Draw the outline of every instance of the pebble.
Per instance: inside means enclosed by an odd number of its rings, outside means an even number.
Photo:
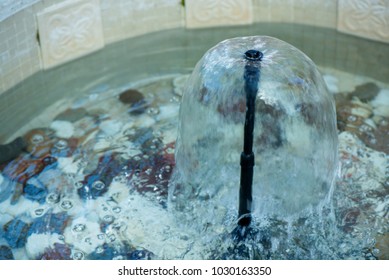
[[[16,139],[9,143],[4,145],[0,144],[0,164],[7,162],[19,156],[22,151],[27,147],[27,140],[26,142],[24,138],[21,137],[16,138]]]
[[[56,159],[52,157],[48,156],[43,158],[35,160],[32,160],[27,157],[19,160],[10,162],[3,170],[3,175],[14,181],[16,181],[24,185],[29,179],[40,174],[46,167],[51,167],[56,163]]]
[[[122,103],[131,105],[130,106],[129,113],[137,115],[142,114],[147,106],[147,103],[143,94],[137,90],[133,89],[129,89],[119,94],[119,99]]]
[[[56,120],[51,123],[50,128],[54,130],[58,138],[71,138],[73,135],[75,131],[74,126],[72,123],[68,121]]]
[[[9,246],[1,245],[0,248],[0,260],[14,260],[14,258],[11,248],[7,247]]]
[[[0,173],[0,203],[6,200],[11,196],[15,189],[15,182],[13,182],[7,178],[4,178]]]
[[[120,121],[114,120],[107,120],[100,123],[99,127],[106,135],[112,136],[115,135],[119,133],[123,125]]]
[[[50,248],[54,247],[54,243],[59,242],[59,235],[57,234],[45,233],[32,233],[27,239],[25,247],[28,256],[32,259],[36,259],[43,255],[46,250],[50,250]]]
[[[382,151],[389,154],[389,144],[387,140],[389,129],[389,118],[383,117],[378,117],[373,115],[374,110],[372,106],[369,104],[361,102],[359,99],[354,97],[352,100],[342,102],[337,105],[337,119],[338,129],[341,131],[348,131],[353,133],[369,147],[378,151]],[[372,119],[378,119],[377,123]]]
[[[3,226],[4,238],[8,243],[11,248],[19,248],[24,247],[26,242],[30,225],[21,220],[17,218],[15,218]]]
[[[88,257],[88,259],[97,260],[110,260],[114,259],[115,255],[117,255],[117,254],[116,250],[112,247],[105,243],[101,246],[97,247],[95,251],[91,253]]]
[[[77,173],[78,169],[77,162],[74,162],[74,158],[72,157],[60,157],[62,158],[58,158],[58,168],[64,172],[65,173],[73,173],[73,174]]]
[[[54,144],[55,139],[54,130],[42,128],[43,129],[35,129],[31,130],[28,132],[23,136],[27,143],[26,151],[30,153],[34,158],[40,158],[48,155]]]
[[[371,102],[372,106],[373,104],[374,112],[377,116],[378,115],[386,117],[389,117],[389,89],[382,89],[378,94]]]
[[[54,243],[53,246],[45,250],[41,257],[39,258],[42,260],[71,260],[71,250],[69,246],[65,244],[58,243]]]
[[[69,222],[70,216],[65,212],[53,213],[49,212],[44,215],[44,216],[36,218],[32,223],[29,229],[28,234],[29,235],[36,234],[51,233],[62,234],[67,226]]]
[[[31,200],[36,201],[42,204],[45,202],[46,198],[48,192],[46,188],[40,181],[33,177],[27,181],[24,187],[23,186],[24,197]]]
[[[158,116],[158,120],[165,120],[178,118],[179,106],[178,106],[174,104],[169,104],[160,107],[160,112]]]
[[[353,92],[350,93],[351,96],[355,96],[356,97],[363,102],[368,102],[375,98],[380,90],[380,89],[376,84],[372,82],[370,82],[357,86],[356,87]]]
[[[327,75],[323,75],[323,78],[328,89],[331,93],[337,93],[339,92],[338,83],[338,79],[334,76],[326,74]]]
[[[189,75],[182,75],[178,77],[173,79],[173,90],[174,94],[181,97],[183,94],[186,83],[189,77]]]

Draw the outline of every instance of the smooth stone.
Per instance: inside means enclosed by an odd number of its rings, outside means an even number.
[[[34,158],[40,158],[45,156],[49,154],[53,146],[53,140],[55,137],[54,132],[55,134],[55,131],[51,129],[43,128],[36,128],[38,129],[33,129],[29,131],[23,136],[27,143],[26,151],[30,153]]]
[[[189,75],[183,75],[178,77],[174,79],[173,80],[173,91],[176,95],[181,97],[183,94],[184,89],[187,81],[189,77]]]
[[[51,129],[55,130],[56,134],[59,138],[70,138],[73,136],[74,132],[74,126],[71,122],[67,121],[57,120],[55,121],[53,121],[50,126]]]
[[[51,246],[52,248],[56,242],[59,242],[59,235],[57,234],[46,233],[42,234],[35,233],[30,235],[27,239],[26,245],[25,246],[26,252],[29,258],[31,259],[35,259],[40,258],[40,257],[46,250],[50,250]]]
[[[89,258],[87,259],[94,260],[112,260],[117,254],[116,250],[110,246],[109,247],[106,243],[99,247],[87,257]]]
[[[16,187],[16,185],[17,183],[12,181],[7,178],[4,178],[0,173],[0,203],[8,199],[13,193]]]
[[[65,173],[72,173],[74,174],[78,172],[78,169],[77,162],[75,162],[73,157],[61,157],[63,158],[58,158],[58,168],[64,172]]]
[[[62,234],[69,222],[69,215],[65,212],[61,212],[57,213],[47,213],[43,216],[35,219],[32,223],[29,229],[28,234],[28,235],[37,234],[47,233],[54,234],[52,233]]]
[[[364,84],[363,84],[356,87],[354,91],[349,94],[352,96],[358,97],[362,102],[368,102],[375,98],[380,90],[380,89],[375,83],[369,82]]]
[[[26,183],[23,189],[24,195],[24,197],[30,200],[36,201],[42,204],[45,202],[48,193],[47,189],[40,181],[33,177],[29,180]]]
[[[27,146],[27,141],[23,138],[22,137],[18,137],[8,144],[0,145],[0,164],[7,162],[15,158],[20,155],[20,154]]]
[[[130,104],[130,108],[129,113],[136,114],[142,114],[147,106],[147,103],[145,99],[143,94],[137,90],[133,89],[129,89],[119,94],[119,99],[122,103],[126,104]]]
[[[102,131],[106,134],[112,136],[118,134],[121,129],[123,125],[121,122],[114,120],[108,120],[101,122],[101,124],[99,126]]]
[[[11,248],[7,247],[9,246],[1,245],[0,248],[0,260],[14,260],[14,258]]]
[[[323,75],[323,78],[328,89],[331,93],[335,93],[339,92],[338,83],[338,79],[335,77],[331,75]]]
[[[163,120],[167,119],[165,120],[176,118],[178,118],[179,108],[180,107],[175,104],[169,104],[160,107],[160,114],[159,112],[158,119],[159,121]]]
[[[51,247],[45,251],[41,257],[39,258],[42,260],[71,260],[71,250],[69,246],[65,244],[58,243],[54,243],[53,247]]]
[[[30,225],[26,223],[21,220],[16,218],[17,219],[12,220],[3,226],[4,238],[8,243],[11,248],[19,248],[24,247],[26,242]]]
[[[129,89],[123,92],[119,95],[119,99],[122,103],[127,104],[133,104],[140,101],[144,100],[144,97],[142,93],[137,90],[133,89]]]
[[[373,106],[375,115],[381,115],[379,116],[389,117],[389,89],[382,89],[378,94],[371,102],[372,106]]]

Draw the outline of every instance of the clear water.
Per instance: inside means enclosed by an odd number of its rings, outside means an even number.
[[[388,155],[368,147],[349,131],[339,132],[339,152],[342,169],[336,184],[331,202],[318,209],[309,209],[303,215],[280,218],[263,218],[254,216],[253,227],[246,240],[239,240],[231,233],[235,227],[237,216],[237,205],[222,204],[204,209],[204,202],[198,199],[188,200],[191,211],[179,213],[167,206],[167,187],[175,166],[174,153],[180,97],[183,82],[188,76],[176,75],[140,82],[130,87],[143,93],[144,99],[139,103],[123,103],[118,96],[128,88],[110,88],[102,86],[77,98],[60,100],[27,126],[35,128],[38,121],[54,115],[49,127],[28,131],[29,153],[23,153],[16,159],[1,166],[0,182],[0,248],[10,248],[15,259],[253,259],[374,259],[382,256],[382,251],[387,245],[382,237],[388,235]],[[331,69],[321,70],[342,82],[348,75]],[[338,86],[352,88],[366,80],[353,84],[354,79],[350,84]],[[209,217],[220,217],[220,221],[209,222]]]
[[[388,138],[389,124],[388,45],[343,34],[335,30],[295,24],[261,23],[245,26],[198,30],[178,29],[141,36],[107,46],[104,50],[51,70],[38,73],[0,96],[0,142],[4,144],[22,135],[28,142],[27,150],[14,160],[0,164],[0,259],[216,259],[389,259],[389,205],[389,153]],[[235,229],[238,203],[206,204],[210,200],[191,199],[187,201],[188,211],[178,213],[169,205],[167,188],[175,169],[174,157],[179,103],[183,84],[195,64],[209,48],[226,38],[264,34],[282,39],[301,49],[319,65],[330,90],[335,96],[337,109],[340,171],[329,203],[286,218],[260,216],[260,204],[255,205],[257,213],[252,223],[253,227],[246,240],[239,240],[231,233]],[[133,91],[133,100],[124,93],[129,89],[139,90],[143,97]]]
[[[265,36],[236,37],[221,42],[206,53],[196,66],[190,77],[181,103],[179,132],[176,157],[177,167],[175,176],[180,178],[176,184],[180,185],[189,182],[192,187],[188,190],[178,186],[176,203],[184,206],[188,197],[209,198],[214,205],[234,205],[238,201],[237,192],[240,174],[240,155],[243,149],[243,134],[246,114],[244,74],[246,63],[243,54],[250,49],[263,51],[263,57],[260,64],[259,90],[256,103],[253,151],[255,156],[253,192],[255,209],[253,213],[256,216],[286,217],[310,207],[315,207],[328,197],[338,170],[338,143],[335,106],[332,95],[328,93],[323,79],[313,62],[304,54],[293,46],[275,38]],[[212,217],[210,221],[216,221],[218,217]],[[210,204],[205,208],[214,208]]]

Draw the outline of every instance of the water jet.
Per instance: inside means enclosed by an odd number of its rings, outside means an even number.
[[[204,202],[208,207],[214,208],[227,203],[230,207],[239,201],[238,220],[238,227],[249,227],[253,214],[257,217],[283,217],[298,214],[323,204],[330,195],[338,167],[336,117],[334,101],[314,63],[303,53],[289,44],[275,38],[263,36],[253,36],[225,40],[209,50],[197,64],[186,85],[180,109],[179,133],[176,146],[176,168],[172,188],[175,195],[174,204],[179,207],[185,206],[197,199]],[[212,223],[221,219],[211,215]],[[239,195],[236,188],[240,177]],[[239,176],[239,161],[241,166],[241,171]],[[243,143],[243,152],[240,151]]]

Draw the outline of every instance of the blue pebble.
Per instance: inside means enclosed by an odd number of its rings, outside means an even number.
[[[0,247],[0,260],[14,260],[14,257],[12,251],[8,246],[3,245],[1,246]]]
[[[62,213],[57,213],[55,214],[51,213],[47,213],[43,216],[35,219],[31,225],[31,226],[28,232],[28,236],[35,233],[37,234],[46,233],[53,233],[62,234],[67,224],[67,219],[68,221],[69,217],[66,212],[60,212]]]
[[[39,202],[42,205],[45,201],[46,197],[48,193],[47,189],[40,181],[35,178],[31,178],[24,187],[23,192],[24,190],[24,195],[27,199]]]
[[[18,219],[14,219],[7,223],[3,226],[3,236],[4,238],[8,243],[11,248],[20,248],[24,246],[26,242],[28,232],[30,225]]]
[[[117,254],[117,252],[111,247],[106,244],[103,245],[103,250],[100,252],[95,251],[91,253],[88,257],[88,259],[93,260],[112,260]]]
[[[8,199],[13,193],[15,189],[17,182],[9,180],[8,178],[4,177],[3,176],[3,181],[0,185],[0,203]]]

